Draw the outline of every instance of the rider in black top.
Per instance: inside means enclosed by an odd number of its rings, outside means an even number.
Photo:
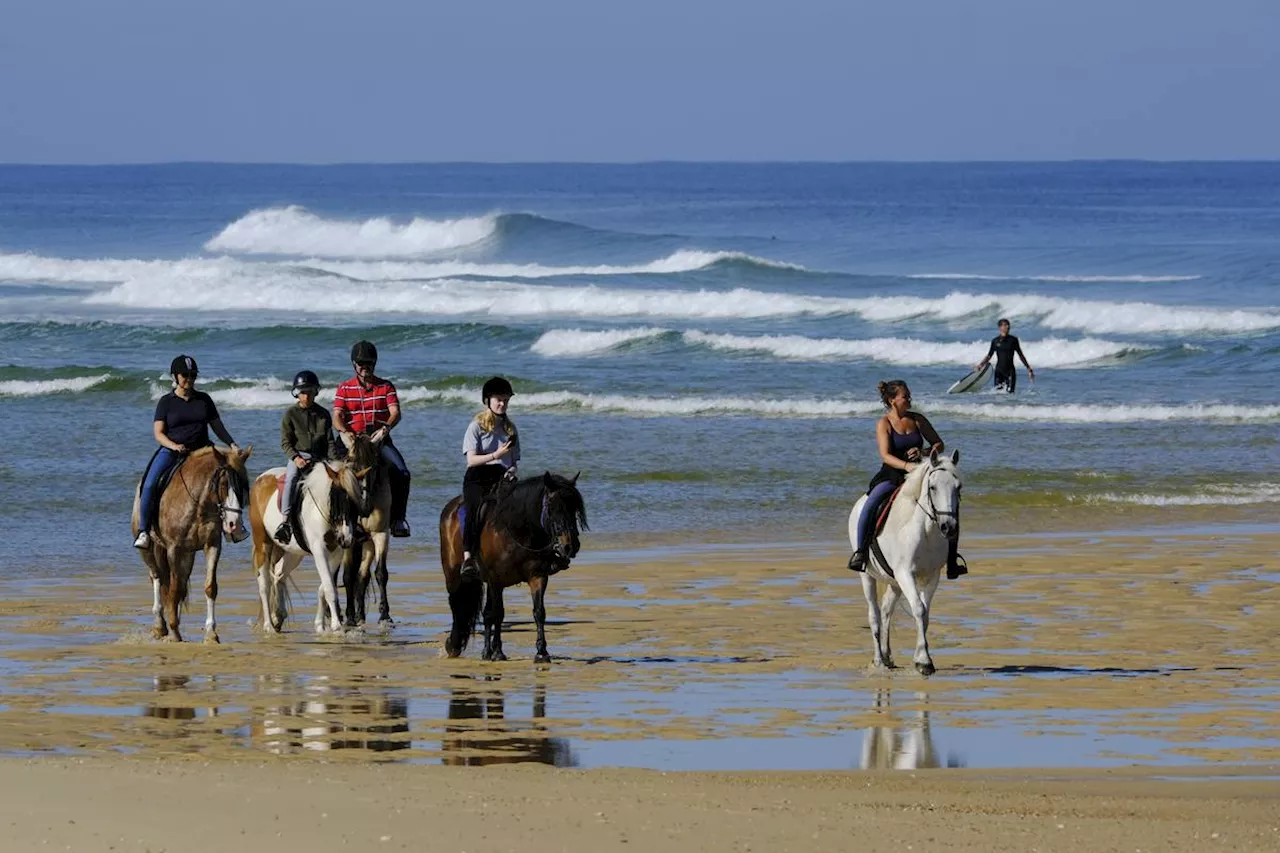
[[[1017,376],[1014,360],[1015,353],[1020,359],[1034,382],[1035,375],[1020,347],[1019,338],[1010,334],[1010,322],[1003,318],[998,321],[999,335],[992,339],[988,355],[974,368],[979,371],[989,363],[993,355],[997,358],[994,374],[996,388],[1011,393],[1015,392]]]

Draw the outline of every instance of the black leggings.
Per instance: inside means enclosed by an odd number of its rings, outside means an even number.
[[[506,470],[503,465],[487,464],[468,468],[464,477],[462,492],[466,515],[463,533],[464,549],[474,555],[479,555],[481,528],[479,516],[482,503],[497,487],[501,482]]]

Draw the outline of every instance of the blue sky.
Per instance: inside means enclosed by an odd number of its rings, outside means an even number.
[[[1280,2],[1269,0],[905,0],[678,1],[492,0],[453,4],[415,0],[1,0],[0,5],[0,162],[145,162],[187,160],[299,162],[365,161],[912,160],[1125,158],[1216,159],[1280,157]]]

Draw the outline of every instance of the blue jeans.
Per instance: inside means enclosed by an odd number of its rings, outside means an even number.
[[[160,480],[182,460],[184,455],[161,446],[153,456],[144,474],[140,498],[140,506],[139,525],[141,530],[150,530],[156,519],[159,496],[156,492]]]
[[[877,510],[897,486],[892,481],[882,481],[869,491],[867,500],[863,506],[859,519],[858,530],[859,549],[866,552],[870,547],[877,515]]]
[[[410,486],[411,474],[401,454],[395,446],[388,440],[382,444],[380,454],[382,459],[388,463],[392,469],[390,480],[392,496],[392,502],[390,510],[392,522],[405,520]]]
[[[295,484],[298,476],[299,470],[294,460],[291,457],[288,463],[280,509],[284,520],[289,521]],[[312,460],[312,454],[300,452],[296,455],[308,460]]]

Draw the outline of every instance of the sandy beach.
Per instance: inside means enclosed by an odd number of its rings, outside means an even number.
[[[507,663],[441,656],[448,611],[439,576],[425,560],[393,567],[394,630],[325,638],[311,633],[311,589],[293,595],[301,615],[282,638],[263,638],[253,626],[253,582],[234,559],[222,576],[220,646],[158,643],[148,638],[148,587],[140,567],[107,584],[86,575],[38,585],[7,581],[1,616],[0,749],[14,849],[224,849],[237,838],[285,838],[325,849],[378,841],[407,849],[506,850],[616,849],[624,844],[681,849],[847,849],[851,838],[947,849],[1198,849],[1217,841],[1227,849],[1277,849],[1280,821],[1280,664],[1276,661],[1275,535],[1226,528],[1201,534],[975,538],[967,548],[975,573],[938,593],[932,632],[938,674],[926,680],[910,669],[873,672],[860,587],[838,551],[784,547],[595,552],[554,580],[547,600],[552,666],[534,667],[527,594],[508,590]],[[904,613],[895,622],[897,660],[908,663],[915,629]],[[204,605],[194,601],[187,625],[198,628]]]

